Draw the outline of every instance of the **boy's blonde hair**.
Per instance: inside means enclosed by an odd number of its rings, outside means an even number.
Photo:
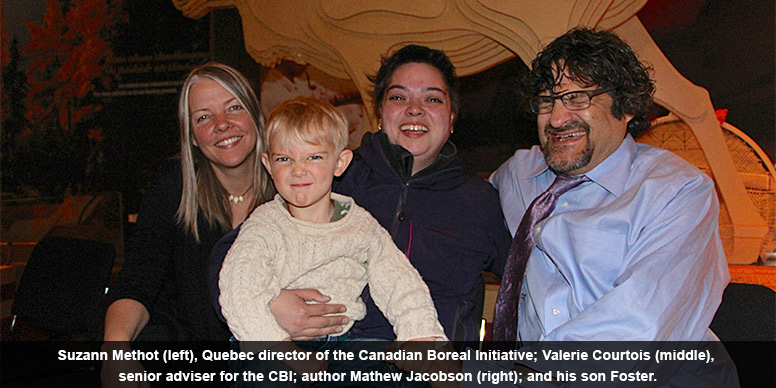
[[[346,148],[348,140],[348,123],[342,114],[332,105],[326,101],[302,96],[283,102],[272,111],[264,130],[264,144],[268,153],[272,152],[272,140],[276,138],[282,145],[295,140],[315,145],[325,144],[333,147],[337,154]]]

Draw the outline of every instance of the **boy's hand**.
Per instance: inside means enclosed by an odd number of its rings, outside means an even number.
[[[293,339],[302,341],[322,337],[327,335],[340,333],[344,325],[348,323],[348,318],[343,315],[326,315],[346,312],[346,307],[341,304],[328,304],[330,298],[313,289],[296,289],[294,290],[281,290],[280,294],[270,305],[270,310],[278,323]]]

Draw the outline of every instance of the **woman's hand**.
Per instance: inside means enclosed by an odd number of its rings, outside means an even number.
[[[140,332],[150,320],[150,314],[143,304],[135,300],[129,299],[119,299],[111,304],[107,310],[105,318],[104,341],[131,341],[135,339]]]
[[[313,289],[297,289],[295,290],[281,290],[280,294],[270,305],[270,309],[278,324],[295,340],[303,341],[341,332],[344,325],[348,323],[348,318],[340,313],[347,311],[343,304],[328,304],[330,298]]]
[[[146,371],[140,362],[135,360],[112,360],[113,350],[128,351],[132,350],[128,342],[122,341],[103,342],[101,350],[106,352],[110,355],[108,360],[103,361],[101,371],[101,387],[106,388],[150,388],[150,383],[147,381],[127,381],[119,382],[119,373],[142,373]]]
[[[118,382],[119,373],[141,373],[145,371],[141,363],[133,360],[112,360],[113,350],[131,351],[130,343],[148,323],[150,316],[145,307],[137,301],[129,299],[120,299],[111,304],[106,312],[104,340],[102,350],[108,352],[112,357],[102,363],[101,376],[102,387],[150,388],[149,382]]]

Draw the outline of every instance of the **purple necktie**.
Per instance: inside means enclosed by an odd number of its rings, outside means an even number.
[[[558,197],[577,186],[591,179],[583,175],[571,176],[559,173],[551,186],[534,200],[526,211],[516,232],[508,255],[503,278],[496,302],[492,337],[493,341],[506,341],[515,342],[517,338],[517,314],[523,280],[528,260],[535,246],[531,231],[537,223],[549,216],[557,204]]]

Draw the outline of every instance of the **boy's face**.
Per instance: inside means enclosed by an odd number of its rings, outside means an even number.
[[[262,154],[262,161],[269,172],[279,193],[288,204],[289,210],[294,217],[311,222],[325,223],[330,221],[332,207],[330,197],[333,177],[341,175],[345,170],[352,159],[352,151],[345,149],[338,153],[332,145],[326,144],[315,145],[300,140],[278,141],[279,136],[275,136],[270,146],[271,152]]]

